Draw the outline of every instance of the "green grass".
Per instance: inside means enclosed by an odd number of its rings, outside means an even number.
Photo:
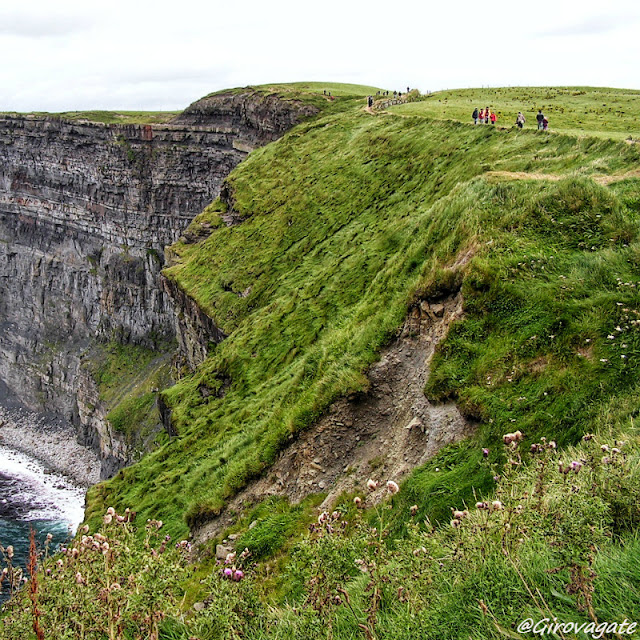
[[[405,115],[421,115],[437,118],[451,119],[467,123],[471,122],[472,113],[475,107],[482,108],[487,106],[498,115],[497,125],[509,127],[514,126],[518,111],[522,111],[526,119],[526,128],[537,128],[535,116],[540,108],[548,118],[550,130],[575,136],[586,135],[620,139],[632,138],[636,140],[640,139],[640,91],[623,89],[580,87],[514,87],[510,88],[448,90],[431,94],[422,101],[390,108],[395,113]]]
[[[165,124],[170,122],[174,118],[182,112],[180,111],[153,112],[149,111],[119,111],[92,110],[88,111],[76,111],[49,113],[50,112],[35,112],[16,114],[9,112],[4,113],[1,115],[14,115],[46,117],[52,117],[72,121],[86,121],[103,123],[108,124]]]
[[[434,399],[454,398],[468,415],[481,421],[477,441],[492,441],[520,425],[532,435],[546,434],[568,444],[588,428],[601,403],[626,392],[636,371],[634,326],[629,332],[628,360],[624,363],[607,337],[623,319],[617,302],[638,310],[635,289],[619,290],[617,278],[632,282],[637,268],[638,180],[632,179],[604,188],[590,178],[633,171],[640,159],[638,146],[598,138],[540,135],[532,131],[501,130],[422,117],[374,116],[361,112],[360,103],[341,113],[327,114],[297,127],[281,140],[255,152],[231,174],[228,184],[243,224],[232,228],[219,225],[220,202],[212,206],[194,224],[208,220],[214,229],[208,240],[172,246],[173,266],[164,271],[229,334],[196,372],[165,392],[179,437],[92,492],[91,499],[133,507],[146,517],[159,514],[177,532],[200,523],[218,514],[226,501],[271,464],[290,436],[312,424],[335,398],[367,387],[365,371],[401,324],[411,301],[449,281],[448,266],[470,249],[476,257],[462,272],[466,318],[455,326],[437,355],[428,392]],[[453,496],[466,497],[487,488],[486,478],[465,473],[464,453],[458,453],[462,467],[440,475],[437,481],[441,497],[433,502],[432,516],[442,518]],[[556,174],[561,181],[485,179],[488,170]],[[226,377],[233,381],[224,398],[200,393],[203,385],[215,390]],[[592,340],[589,358],[577,355],[586,338]],[[424,490],[436,485],[425,479]]]

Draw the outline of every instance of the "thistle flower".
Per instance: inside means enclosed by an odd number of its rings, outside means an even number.
[[[601,451],[605,452],[609,451],[609,446],[606,444],[604,444],[600,446],[601,450]]]
[[[112,516],[116,515],[115,509],[113,507],[109,507],[106,512],[107,514]]]
[[[244,576],[244,574],[242,570],[236,569],[233,575],[233,580],[236,581],[240,581]]]
[[[113,520],[113,516],[110,514],[108,513],[104,516],[103,521],[105,525],[109,525],[112,521]]]
[[[476,506],[477,509],[482,510],[486,509],[488,505],[487,504],[486,502],[477,502],[475,506]]]
[[[454,528],[456,528],[460,527],[461,523],[461,521],[457,519],[453,519],[450,521],[450,525]]]
[[[77,584],[82,585],[86,584],[85,580],[80,572],[77,572],[75,576],[75,580]]]
[[[489,456],[489,452],[490,452],[488,448],[483,448],[482,451],[483,457],[486,458]]]
[[[225,564],[231,564],[235,561],[236,557],[236,552],[232,552],[227,554],[225,560]]]
[[[353,500],[355,506],[358,508],[361,506],[362,501],[360,497],[356,496]]]
[[[367,482],[367,488],[371,491],[375,491],[378,487],[378,482],[374,481],[373,479],[369,479]]]
[[[400,489],[397,483],[393,481],[389,480],[386,484],[386,487],[390,494],[396,494]]]
[[[571,462],[571,469],[576,473],[578,473],[583,465],[581,461],[580,461],[575,460]]]
[[[503,508],[503,506],[500,500],[494,500],[491,504],[492,509],[495,510],[502,510]]]
[[[89,530],[89,526],[85,524],[81,529],[82,533],[87,534],[88,534]]]
[[[230,568],[228,567],[224,569],[223,574],[226,578],[231,578],[233,574],[233,570]]]

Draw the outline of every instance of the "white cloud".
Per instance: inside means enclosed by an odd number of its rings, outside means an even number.
[[[0,110],[61,110],[95,108],[144,109],[183,108],[202,95],[225,87],[272,82],[308,80],[366,83],[392,89],[414,86],[424,90],[472,86],[585,84],[639,87],[637,22],[640,12],[630,0],[611,0],[603,13],[602,0],[558,0],[552,5],[518,5],[509,0],[496,0],[480,10],[475,0],[441,3],[326,0],[321,5],[289,0],[246,0],[242,3],[156,0],[112,0],[108,5],[95,5],[84,0],[33,1],[0,11]]]

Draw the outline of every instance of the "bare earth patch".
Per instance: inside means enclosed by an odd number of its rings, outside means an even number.
[[[463,418],[454,404],[431,405],[423,392],[429,373],[429,364],[437,344],[446,335],[450,324],[462,315],[462,295],[457,293],[443,300],[421,302],[413,307],[398,338],[382,352],[380,360],[369,371],[370,389],[365,393],[338,400],[318,423],[303,433],[286,448],[266,475],[249,486],[234,498],[220,516],[193,532],[195,543],[202,543],[216,536],[232,523],[232,514],[271,495],[284,496],[296,504],[310,494],[327,493],[321,508],[328,508],[342,492],[358,492],[370,505],[384,497],[384,483],[388,480],[400,481],[414,468],[424,463],[441,448],[470,434],[474,427]],[[365,495],[368,478],[380,481],[381,489]]]

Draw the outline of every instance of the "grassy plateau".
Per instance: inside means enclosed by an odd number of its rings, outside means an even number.
[[[196,242],[179,241],[169,249],[165,275],[193,299],[228,336],[197,369],[163,392],[177,437],[159,439],[157,449],[88,493],[87,526],[105,539],[77,541],[42,594],[44,623],[62,630],[53,602],[64,592],[76,622],[60,638],[401,638],[525,638],[517,625],[527,617],[593,626],[636,619],[640,610],[640,437],[635,422],[640,410],[640,145],[625,139],[639,137],[640,92],[583,88],[526,88],[448,91],[382,112],[365,112],[363,98],[375,88],[302,84],[262,88],[328,107],[275,142],[254,152],[226,179],[230,199],[211,203],[192,223],[193,230],[211,229]],[[268,469],[292,438],[315,423],[336,399],[368,388],[367,369],[397,334],[412,302],[461,288],[465,311],[437,348],[425,393],[433,404],[453,400],[476,427],[473,437],[444,449],[410,475],[384,505],[364,511],[345,495],[331,512],[317,516],[321,494],[294,506],[273,497],[236,515],[237,554],[219,567],[205,548],[194,565],[185,563],[186,534],[219,515],[229,500]],[[5,614],[6,638],[29,637],[34,604],[23,596]],[[166,598],[145,608],[138,601],[153,571]],[[499,113],[498,126],[472,124],[471,110],[488,105]],[[105,604],[86,619],[78,602],[93,588]],[[535,110],[549,114],[552,132],[535,132]],[[140,530],[148,519],[147,538],[134,534],[127,509],[135,510]],[[172,543],[149,542],[149,526],[173,538]],[[242,223],[228,228],[221,218],[231,205]],[[518,110],[527,111],[524,131],[510,125]],[[591,637],[564,627],[549,637]],[[129,566],[124,549],[135,550],[137,565]],[[328,104],[322,89],[332,90],[337,99]],[[104,391],[109,394],[110,369],[105,369]],[[93,561],[107,563],[101,575]]]

